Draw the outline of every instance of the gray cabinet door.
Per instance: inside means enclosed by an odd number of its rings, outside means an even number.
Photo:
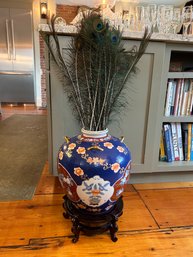
[[[11,50],[12,49],[11,44],[11,33],[10,28],[9,13],[9,9],[7,8],[0,8],[0,72],[5,71],[11,70],[13,69],[12,65]]]

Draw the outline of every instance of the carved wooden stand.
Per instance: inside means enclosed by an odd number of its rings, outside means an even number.
[[[122,214],[123,206],[123,202],[122,198],[119,198],[119,199],[114,207],[110,212],[103,214],[94,214],[96,213],[91,214],[81,209],[77,209],[68,198],[69,197],[65,196],[63,197],[64,201],[63,206],[65,211],[63,215],[66,219],[70,218],[72,222],[72,228],[71,230],[74,235],[72,242],[75,243],[79,240],[80,231],[82,231],[89,235],[92,235],[97,233],[101,233],[108,230],[110,231],[111,240],[115,243],[118,239],[116,236],[116,232],[118,231],[118,227],[116,223],[118,219]]]

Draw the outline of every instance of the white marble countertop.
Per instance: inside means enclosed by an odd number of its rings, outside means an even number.
[[[151,37],[151,40],[154,41],[159,41],[176,42],[182,43],[185,42],[192,44],[193,44],[193,35],[191,35],[185,36],[180,34],[176,34],[166,33],[168,34],[153,33]],[[56,25],[55,30],[56,28],[56,32],[64,34],[73,34],[77,32],[77,27],[73,25],[66,25],[64,26]],[[123,31],[123,38],[137,39],[141,39],[143,35],[143,32],[139,32]],[[50,32],[50,28],[48,24],[40,24],[39,27],[39,31],[41,30],[46,32]]]

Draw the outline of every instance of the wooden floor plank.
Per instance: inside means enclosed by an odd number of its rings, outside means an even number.
[[[90,257],[107,256],[126,257],[130,256],[135,257],[145,257],[143,256],[152,257],[179,257],[181,256],[192,257],[193,251],[193,228],[189,229],[169,231],[152,231],[148,233],[142,233],[118,235],[119,239],[116,243],[111,242],[109,238],[105,235],[100,235],[92,237],[81,236],[79,241],[75,244],[71,244],[71,238],[66,237],[44,238],[46,239],[39,238],[31,240],[29,246],[19,246],[3,248],[2,246],[0,249],[0,256],[5,257],[19,257],[23,256],[28,257],[43,257],[47,256],[52,257],[59,257],[63,256],[70,257]]]
[[[158,227],[155,221],[150,214],[150,213],[139,196],[136,192],[125,192],[124,195],[123,199],[124,203],[124,213],[122,217],[120,217],[119,222],[119,227],[120,231],[137,230],[146,229],[159,228]]]
[[[70,233],[71,224],[69,220],[64,220],[62,213],[63,213],[62,202],[63,202],[62,195],[47,195],[45,196],[39,196],[30,201],[19,201],[11,203],[1,203],[1,207],[0,218],[1,221],[0,226],[0,245],[14,245],[21,244],[21,242],[28,242],[30,238],[39,237],[47,237],[55,235],[60,236]]]
[[[44,194],[64,194],[64,189],[62,188],[60,183],[58,177],[52,175],[49,171],[49,168],[48,163],[47,161],[42,172],[42,174],[39,182],[35,192],[35,195]]]
[[[36,189],[35,195],[41,194],[64,194],[64,190],[61,186],[60,181],[59,183],[58,177],[54,176],[44,176],[41,180]]]
[[[41,237],[62,236],[66,235],[67,236],[71,235],[71,222],[64,219],[62,214],[63,212],[62,204],[63,202],[62,195],[57,194],[55,195],[36,195],[32,201],[19,201],[11,203],[2,203],[1,206],[0,218],[2,222],[0,224],[0,246],[21,244],[21,238],[26,243],[31,238]],[[146,208],[136,192],[126,192],[124,199],[124,214],[120,218],[118,223],[120,231],[140,230],[154,228],[158,228],[154,220]]]
[[[163,189],[178,188],[182,188],[193,187],[193,182],[169,182],[167,183],[155,183],[139,184],[134,184],[133,187],[137,190],[141,190],[158,189]]]
[[[170,227],[182,226],[186,226],[193,225],[193,188],[188,188],[184,189],[183,188],[179,189],[175,189],[155,190],[145,190],[139,191],[139,193],[148,208],[154,217],[161,228]]]

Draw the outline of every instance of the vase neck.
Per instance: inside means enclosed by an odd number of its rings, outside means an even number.
[[[102,138],[107,136],[108,134],[108,129],[97,131],[86,130],[83,128],[81,129],[82,135],[83,137],[90,138]]]

